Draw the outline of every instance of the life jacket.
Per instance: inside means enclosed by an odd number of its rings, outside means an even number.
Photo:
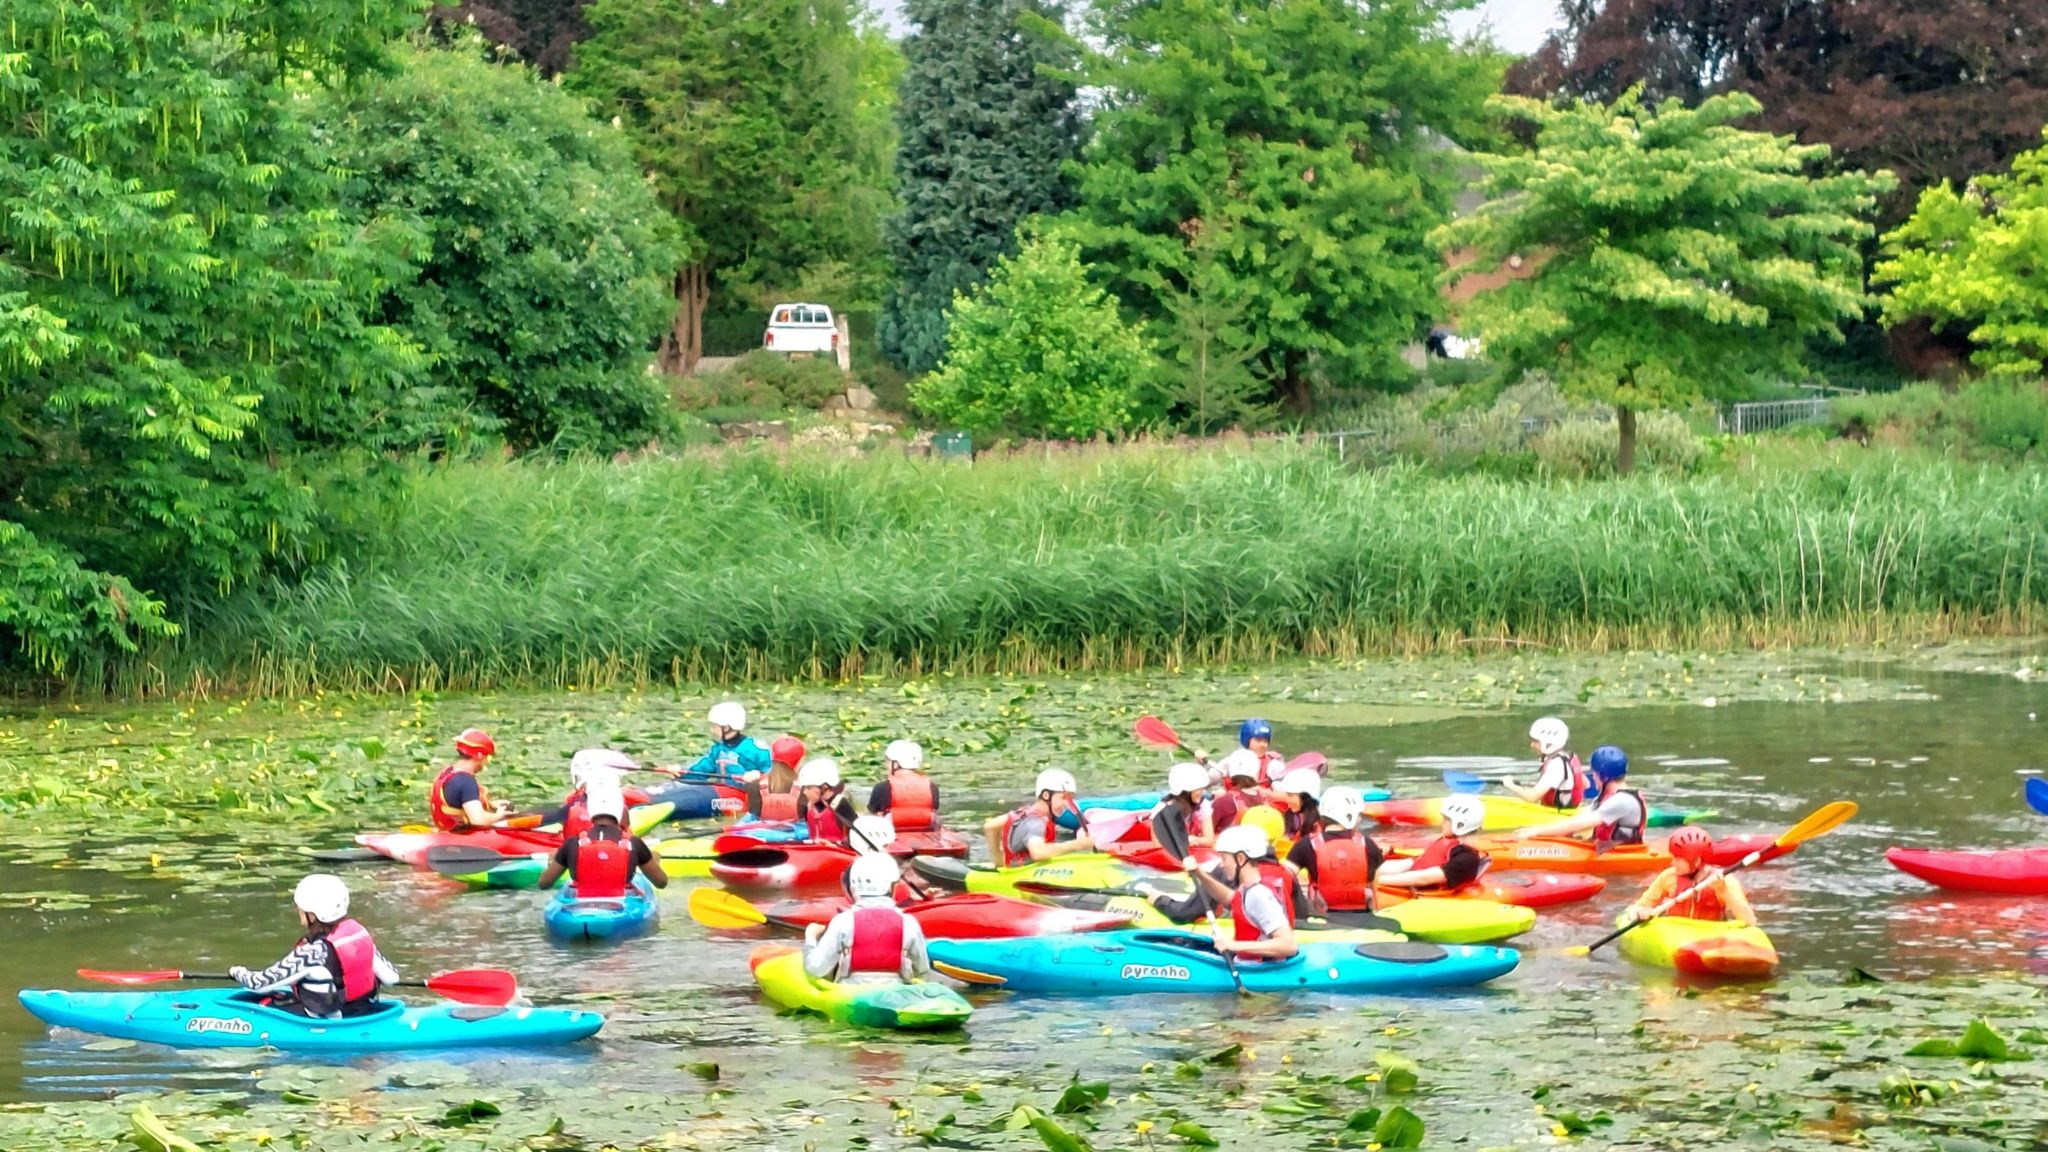
[[[1668,915],[1708,921],[1720,921],[1728,918],[1721,886],[1717,882],[1691,889],[1673,905]],[[1696,872],[1693,877],[1674,877],[1674,886],[1681,886],[1689,882],[1696,883],[1698,876]]]
[[[617,835],[599,835],[600,831],[608,832],[613,830],[593,828],[578,837],[572,880],[575,895],[580,898],[598,899],[613,898],[625,895],[630,886],[634,869],[632,842],[621,832]]]
[[[342,920],[330,929],[326,938],[329,945],[328,967],[335,987],[341,990],[343,1005],[353,1004],[374,998],[380,989],[375,970],[376,949],[371,934],[357,921],[351,918]]]
[[[847,839],[847,831],[839,816],[835,802],[807,806],[804,816],[811,841],[819,842],[844,843]]]
[[[1575,810],[1583,804],[1591,789],[1590,778],[1576,753],[1560,753],[1564,760],[1570,786],[1566,790],[1548,789],[1539,795],[1538,802],[1559,811]]]
[[[562,833],[565,839],[579,837],[589,830],[592,826],[587,807],[579,797],[570,804],[565,813],[562,823]]]
[[[915,831],[931,829],[937,825],[934,791],[930,778],[917,772],[895,771],[888,776],[890,795],[888,816],[898,831]]]
[[[1636,789],[1616,789],[1621,793],[1625,793],[1634,798],[1640,809],[1640,821],[1632,828],[1625,828],[1618,822],[1597,824],[1594,830],[1594,842],[1597,850],[1603,852],[1616,845],[1643,844],[1644,832],[1649,823],[1647,800],[1641,791]]]
[[[1370,859],[1366,841],[1360,836],[1325,837],[1319,832],[1311,834],[1310,840],[1316,864],[1316,888],[1329,910],[1358,911],[1371,909],[1371,890]]]
[[[444,796],[444,786],[458,774],[463,773],[473,774],[472,770],[463,767],[458,763],[443,770],[435,779],[430,787],[429,808],[430,820],[434,827],[442,831],[460,831],[471,827],[468,818],[461,807],[449,805]],[[487,810],[491,807],[491,799],[479,782],[479,800]]]
[[[1454,850],[1462,841],[1454,837],[1440,836],[1425,847],[1424,851],[1415,858],[1410,871],[1421,871],[1445,866]]]
[[[1258,884],[1270,890],[1278,900],[1291,926],[1294,921],[1291,895],[1294,880],[1286,867],[1274,861],[1259,861],[1254,863],[1259,873]],[[1234,925],[1234,938],[1242,943],[1264,939],[1257,925],[1245,914],[1244,901],[1246,890],[1240,887],[1232,896],[1230,907]]]
[[[1036,815],[1032,810],[1035,805],[1026,805],[1007,814],[999,828],[997,842],[993,847],[1000,849],[1001,867],[1016,867],[1033,862],[1028,851],[1014,850],[1010,847],[1012,831],[1019,820],[1027,816]],[[1062,829],[1055,818],[1047,818],[1046,843],[1059,842]]]
[[[801,817],[799,799],[795,792],[783,792],[781,793],[764,793],[762,797],[761,820],[771,822],[794,822]]]
[[[854,921],[848,968],[850,973],[879,973],[898,974],[901,970],[905,931],[903,913],[894,907],[873,906],[853,908]]]
[[[1219,833],[1240,822],[1244,813],[1256,803],[1249,795],[1234,789],[1227,789],[1211,801],[1210,808],[1215,831]]]

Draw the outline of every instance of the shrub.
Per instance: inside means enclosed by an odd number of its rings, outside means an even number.
[[[847,379],[831,358],[817,357],[800,360],[759,349],[740,358],[729,367],[680,380],[674,388],[675,401],[683,410],[700,412],[712,408],[743,408],[766,412],[789,409],[818,409],[845,391]]]

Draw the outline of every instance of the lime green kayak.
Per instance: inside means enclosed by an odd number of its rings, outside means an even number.
[[[1073,854],[1046,861],[1003,869],[978,864],[965,866],[965,890],[1011,896],[1028,895],[1033,888],[1051,888],[1073,890],[1123,889],[1140,882],[1149,882],[1164,888],[1187,885],[1185,878],[1128,863],[1105,854]],[[938,862],[920,862],[916,865],[924,872],[943,866]]]
[[[765,945],[755,949],[749,958],[751,969],[766,998],[784,1008],[813,1012],[839,1022],[865,1027],[904,1030],[939,1030],[963,1027],[973,1009],[958,993],[942,984],[919,982],[914,983],[844,984],[814,978],[804,970],[801,950],[783,945]]]
[[[1621,954],[1639,963],[1669,969],[1690,975],[1759,978],[1771,975],[1780,960],[1768,936],[1760,929],[1723,921],[1706,921],[1672,916],[1658,917],[1620,937],[1618,944]]]

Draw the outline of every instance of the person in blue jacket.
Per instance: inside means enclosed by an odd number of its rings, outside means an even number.
[[[730,783],[758,785],[774,767],[770,751],[745,734],[748,718],[744,706],[734,701],[724,701],[712,707],[707,716],[713,738],[711,746],[696,762],[685,769],[685,775],[725,777]]]

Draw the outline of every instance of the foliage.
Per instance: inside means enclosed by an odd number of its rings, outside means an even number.
[[[379,63],[384,42],[413,18],[408,0],[308,0],[283,7],[240,0],[198,0],[173,7],[122,0],[83,6],[58,0],[19,0],[8,7],[9,51],[0,54],[0,253],[0,660],[55,671],[82,657],[171,632],[163,598],[232,587],[270,567],[298,565],[322,547],[310,485],[321,465],[306,449],[348,441],[380,446],[418,358],[397,333],[366,321],[359,307],[399,265],[386,232],[358,230],[338,214],[335,182],[296,116],[287,82],[357,73]]]
[[[1966,457],[2012,462],[2037,457],[2048,443],[2048,389],[2033,381],[1992,378],[1968,382],[1951,392],[1933,384],[1916,384],[1891,394],[1838,397],[1832,404],[1833,423],[1841,434],[1891,444],[1925,447]]]
[[[1499,98],[1497,110],[1537,126],[1533,148],[1525,153],[1479,155],[1490,203],[1438,234],[1443,249],[1471,249],[1477,258],[1451,273],[1453,280],[1520,254],[1534,254],[1536,273],[1479,296],[1469,311],[1491,357],[1513,369],[1542,369],[1554,375],[1566,394],[1613,404],[1619,412],[1621,472],[1633,467],[1634,411],[1739,396],[1754,377],[1797,374],[1809,339],[1839,337],[1840,322],[1860,316],[1864,305],[1858,241],[1871,231],[1863,219],[1889,176],[1807,174],[1828,150],[1731,126],[1759,109],[1746,95],[1718,96],[1690,109],[1671,101],[1651,110],[1632,92],[1612,106],[1582,102],[1559,108],[1522,98]]]
[[[1218,238],[1227,233],[1212,229],[1194,244],[1185,286],[1168,286],[1161,297],[1168,321],[1157,325],[1156,346],[1171,350],[1163,369],[1165,394],[1175,422],[1192,433],[1207,434],[1229,428],[1254,429],[1272,419],[1272,406],[1260,402],[1267,390],[1256,369],[1265,350],[1253,326],[1250,300],[1245,298],[1244,287],[1217,259]]]
[[[816,357],[801,360],[758,349],[742,357],[729,367],[679,380],[676,385],[677,401],[684,410],[701,411],[718,407],[741,407],[767,413],[794,407],[816,409],[846,390],[846,376],[830,358]]]
[[[1089,262],[1107,270],[1121,299],[1141,316],[1158,317],[1171,293],[1188,288],[1198,242],[1212,229],[1224,232],[1213,257],[1240,289],[1267,397],[1305,412],[1318,374],[1382,382],[1396,377],[1396,348],[1414,338],[1440,305],[1434,278],[1440,264],[1425,238],[1448,214],[1459,182],[1440,138],[1471,140],[1484,98],[1498,84],[1495,60],[1454,44],[1440,23],[1450,0],[1395,0],[1367,5],[1321,0],[1170,0],[1144,4],[1095,0],[1090,31],[1104,48],[1089,76],[1104,92],[1080,174],[1081,234]]]
[[[552,78],[567,68],[574,45],[589,33],[581,12],[586,0],[438,0],[429,13],[430,25],[457,38],[473,31]]]
[[[1113,300],[1088,282],[1076,244],[1056,231],[1027,238],[1018,253],[999,262],[986,284],[971,296],[956,297],[949,316],[947,352],[938,370],[912,385],[912,402],[938,420],[971,432],[1078,439],[1131,428],[1143,416],[1156,363],[1144,336],[1123,322]]]
[[[930,372],[945,351],[946,311],[954,297],[977,288],[997,260],[1015,249],[1016,226],[1029,217],[1061,211],[1071,204],[1071,180],[1062,172],[1081,139],[1073,83],[1052,70],[1072,68],[1069,47],[1043,30],[1045,23],[1063,20],[1065,3],[1054,0],[909,0],[902,13],[915,27],[902,46],[907,63],[896,113],[901,139],[894,164],[902,211],[887,224],[887,243],[897,271],[885,304],[880,336],[883,354],[913,373]]]
[[[493,67],[468,51],[407,50],[399,56],[400,71],[315,97],[313,119],[338,164],[352,175],[345,193],[350,210],[369,221],[402,218],[423,234],[413,278],[389,285],[374,317],[410,335],[432,356],[430,382],[482,413],[516,447],[591,448],[606,451],[645,443],[665,429],[666,397],[646,371],[647,351],[671,321],[674,226],[637,172],[624,134],[594,121],[581,101],[519,66]]]
[[[2037,48],[2048,41],[2048,6],[2024,0],[1799,0],[1571,0],[1563,5],[1564,25],[1537,54],[1511,72],[1510,90],[1532,95],[1568,95],[1611,101],[1633,86],[1644,85],[1652,103],[1670,97],[1693,103],[1714,92],[1744,91],[1763,103],[1762,126],[1809,143],[1828,144],[1844,167],[1893,170],[1901,176],[1900,194],[1886,199],[1882,218],[1892,222],[1906,215],[1919,191],[1947,180],[1960,185],[1975,174],[1996,170],[2029,145],[2048,118],[2048,59]]]
[[[2048,372],[2048,143],[2015,159],[2009,176],[1981,176],[1959,194],[1946,183],[1923,192],[1913,216],[1885,237],[1885,260],[1875,269],[1878,279],[1892,283],[1884,305],[1886,321],[1893,324],[1918,316],[1932,316],[1938,324],[1967,327],[1975,347],[1974,362],[1994,375],[2039,380]]]

